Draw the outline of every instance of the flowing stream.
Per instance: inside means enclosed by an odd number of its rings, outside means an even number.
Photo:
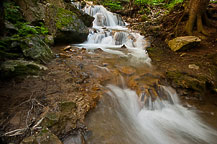
[[[91,135],[87,138],[87,143],[94,144],[176,144],[217,144],[217,132],[202,121],[195,111],[190,110],[182,105],[175,90],[168,86],[160,85],[154,88],[154,91],[149,89],[139,95],[133,90],[127,87],[125,77],[121,77],[121,86],[113,83],[104,86],[107,90],[107,91],[100,101],[96,108],[88,115],[86,120],[88,128],[91,130]],[[86,42],[76,46],[85,48],[91,51],[92,50],[100,48],[106,53],[116,55],[120,58],[124,57],[129,60],[127,63],[137,67],[144,67],[145,64],[147,69],[152,69],[151,61],[145,48],[149,45],[145,38],[138,33],[130,31],[126,26],[127,24],[123,21],[121,17],[108,11],[103,6],[95,5],[97,6],[89,5],[82,9],[87,13],[95,18],[92,29],[90,29],[90,33]],[[115,63],[121,63],[118,59]]]

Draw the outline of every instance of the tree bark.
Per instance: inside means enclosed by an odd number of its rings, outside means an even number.
[[[1,0],[0,1],[0,37],[4,35],[5,26],[4,23],[4,11],[3,2],[5,1]]]
[[[197,31],[202,33],[206,35],[207,35],[207,33],[204,28],[203,25],[203,20],[206,19],[206,9],[208,5],[210,0],[190,0],[189,7],[190,8],[189,13],[189,18],[186,25],[185,30],[186,31],[188,35],[192,35],[193,31],[193,29],[196,22],[197,25]]]

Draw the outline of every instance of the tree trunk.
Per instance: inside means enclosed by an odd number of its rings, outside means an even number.
[[[186,31],[188,35],[192,35],[193,29],[196,22],[197,25],[197,31],[202,33],[206,35],[207,35],[207,33],[204,28],[203,25],[203,20],[207,19],[206,18],[206,9],[208,5],[210,0],[190,0],[190,4],[189,2],[190,7],[188,8],[190,8],[189,13],[189,18],[186,25],[185,30]]]
[[[4,35],[5,26],[4,23],[4,13],[3,0],[0,0],[0,37]]]

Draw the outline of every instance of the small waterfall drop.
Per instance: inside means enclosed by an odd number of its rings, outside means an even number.
[[[106,95],[103,99],[99,106],[101,110],[98,109],[88,121],[93,121],[87,126],[91,128],[94,125],[90,125],[92,124],[98,125],[99,129],[94,126],[93,139],[91,138],[89,143],[112,143],[117,144],[121,143],[128,144],[217,144],[217,132],[202,122],[198,115],[193,111],[189,110],[181,105],[177,96],[175,90],[170,87],[162,86],[160,88],[163,95],[167,95],[165,99],[158,98],[154,101],[151,100],[150,97],[146,100],[149,104],[144,104],[136,93],[135,91],[126,88],[122,88],[112,85],[108,85],[107,87],[109,90]]]
[[[106,10],[103,6],[97,5],[88,5],[84,8],[84,12],[94,17],[95,19],[93,22],[93,26],[90,30],[89,36],[87,41],[81,44],[76,45],[87,49],[95,49],[99,48],[106,52],[119,55],[125,57],[131,57],[133,62],[138,63],[145,63],[150,65],[151,60],[148,55],[146,50],[146,46],[148,42],[145,40],[144,36],[142,36],[138,33],[131,32],[126,26],[126,24],[119,15],[115,14],[112,13]],[[122,51],[123,48],[127,48],[127,51],[125,52]],[[80,7],[77,5],[76,3],[77,7]]]

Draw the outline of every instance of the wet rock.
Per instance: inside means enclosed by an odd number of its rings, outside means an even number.
[[[74,12],[74,14],[75,12],[77,16],[84,22],[85,26],[90,27],[92,27],[92,22],[94,21],[94,17],[91,16],[78,9],[74,6],[71,4],[66,4],[66,9]],[[82,0],[82,4],[86,4],[85,5],[87,4],[83,1]]]
[[[122,67],[121,68],[120,66],[119,71],[127,75],[133,75],[136,71],[136,70],[130,67],[124,66]]]
[[[1,77],[9,77],[14,76],[31,75],[37,75],[40,71],[41,70],[47,70],[47,67],[44,66],[31,61],[19,60],[8,60],[4,62],[3,62],[0,67],[1,73]]]
[[[50,132],[51,131],[46,128],[42,129],[44,130],[40,130],[42,131],[32,136],[26,138],[22,140],[23,141],[19,144],[63,144],[59,139],[57,136]]]
[[[77,134],[71,135],[64,140],[64,144],[86,144],[85,139],[83,135],[79,133],[80,134]]]
[[[103,52],[104,51],[100,48],[98,48],[94,50],[94,52],[99,53]]]
[[[64,52],[65,51],[70,49],[72,47],[69,45],[63,48]]]
[[[47,62],[54,57],[53,53],[48,45],[44,42],[40,36],[35,35],[35,36],[30,37],[26,37],[26,38],[22,40],[21,48],[23,53],[25,57],[30,58],[34,60],[39,61],[45,63]]]
[[[184,36],[182,37],[178,37],[169,41],[168,44],[171,49],[171,50],[175,51],[184,50],[191,48],[198,44],[201,40],[201,39],[195,36]]]

